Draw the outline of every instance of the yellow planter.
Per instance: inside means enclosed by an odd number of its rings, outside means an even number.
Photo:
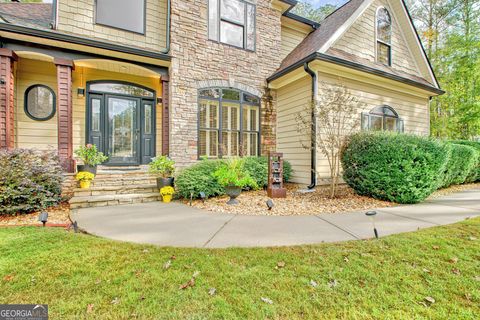
[[[80,188],[85,189],[91,188],[90,187],[91,181],[87,180],[78,181],[80,182]]]
[[[162,198],[164,203],[170,203],[172,199],[172,195],[163,195]]]

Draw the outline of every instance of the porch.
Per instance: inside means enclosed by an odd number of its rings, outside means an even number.
[[[109,157],[107,166],[138,166],[148,163],[153,156],[169,153],[169,123],[168,96],[169,84],[166,68],[161,67],[157,68],[116,59],[107,59],[103,57],[71,54],[67,55],[54,51],[20,48],[16,50],[2,48],[0,52],[0,126],[0,148],[32,148],[42,150],[53,149],[58,150],[65,172],[74,172],[76,159],[73,151],[82,145],[89,143],[96,144],[98,148]]]

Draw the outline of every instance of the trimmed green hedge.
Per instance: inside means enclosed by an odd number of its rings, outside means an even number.
[[[446,166],[443,177],[443,180],[440,187],[447,187],[451,185],[458,184],[462,184],[466,182],[467,178],[471,178],[472,174],[475,172],[474,170],[477,165],[479,156],[478,152],[472,147],[466,145],[462,145],[454,143],[449,143],[451,150],[451,155],[448,160]]]
[[[207,197],[222,195],[224,194],[224,188],[218,184],[217,180],[211,175],[225,162],[222,160],[202,160],[192,166],[184,169],[179,173],[175,179],[175,186],[179,195],[184,198],[189,199],[193,192],[193,198],[199,198],[199,193],[204,192]],[[256,182],[259,188],[267,186],[268,165],[266,157],[245,157],[244,169]],[[284,181],[287,182],[290,178],[292,170],[289,162],[284,160]]]
[[[452,143],[470,146],[477,150],[478,155],[476,163],[476,165],[472,171],[467,177],[466,182],[470,183],[480,181],[480,142],[462,140],[458,140],[456,141],[452,141]]]
[[[399,203],[417,203],[428,197],[438,186],[442,177],[440,173],[445,171],[445,166],[451,150],[444,144],[432,139],[412,135],[389,133],[380,133],[362,132],[352,135],[342,151],[343,178],[358,194]]]

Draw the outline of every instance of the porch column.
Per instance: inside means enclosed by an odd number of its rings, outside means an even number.
[[[66,172],[74,172],[73,147],[72,106],[72,70],[74,69],[74,65],[73,61],[59,58],[55,58],[54,62],[57,68],[57,108],[58,130],[58,153],[63,167]]]
[[[169,93],[169,77],[166,75],[162,75],[161,79],[162,85],[162,107],[163,105],[162,114],[162,155],[169,155],[169,111],[170,104]]]
[[[14,148],[14,62],[18,60],[17,55],[12,50],[4,48],[0,48],[0,149],[10,149]]]

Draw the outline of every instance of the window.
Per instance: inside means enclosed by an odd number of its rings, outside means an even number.
[[[254,96],[238,90],[223,88],[213,88],[199,90],[199,134],[198,151],[199,157],[219,158],[223,156],[229,157],[234,156],[257,156],[259,152],[260,126],[260,99]]]
[[[26,90],[24,100],[25,98],[25,112],[31,119],[39,121],[43,121],[51,119],[54,115],[56,111],[56,103],[55,94],[52,89],[44,85],[38,85],[40,84],[31,86]]]
[[[373,109],[368,113],[362,113],[362,117],[361,121],[363,130],[384,131],[389,131],[404,132],[404,123],[403,119],[399,118],[398,115],[394,109],[388,106],[384,105],[385,106],[380,106]]]
[[[209,0],[209,16],[208,27],[209,39],[253,51],[255,50],[255,6],[242,0]]]
[[[146,7],[145,0],[96,0],[96,14],[95,19],[96,23],[120,29],[142,34],[145,34],[145,25]]]
[[[391,48],[392,26],[392,22],[391,17],[387,9],[381,6],[377,11],[376,22],[376,58],[379,63],[389,66],[391,66]]]

